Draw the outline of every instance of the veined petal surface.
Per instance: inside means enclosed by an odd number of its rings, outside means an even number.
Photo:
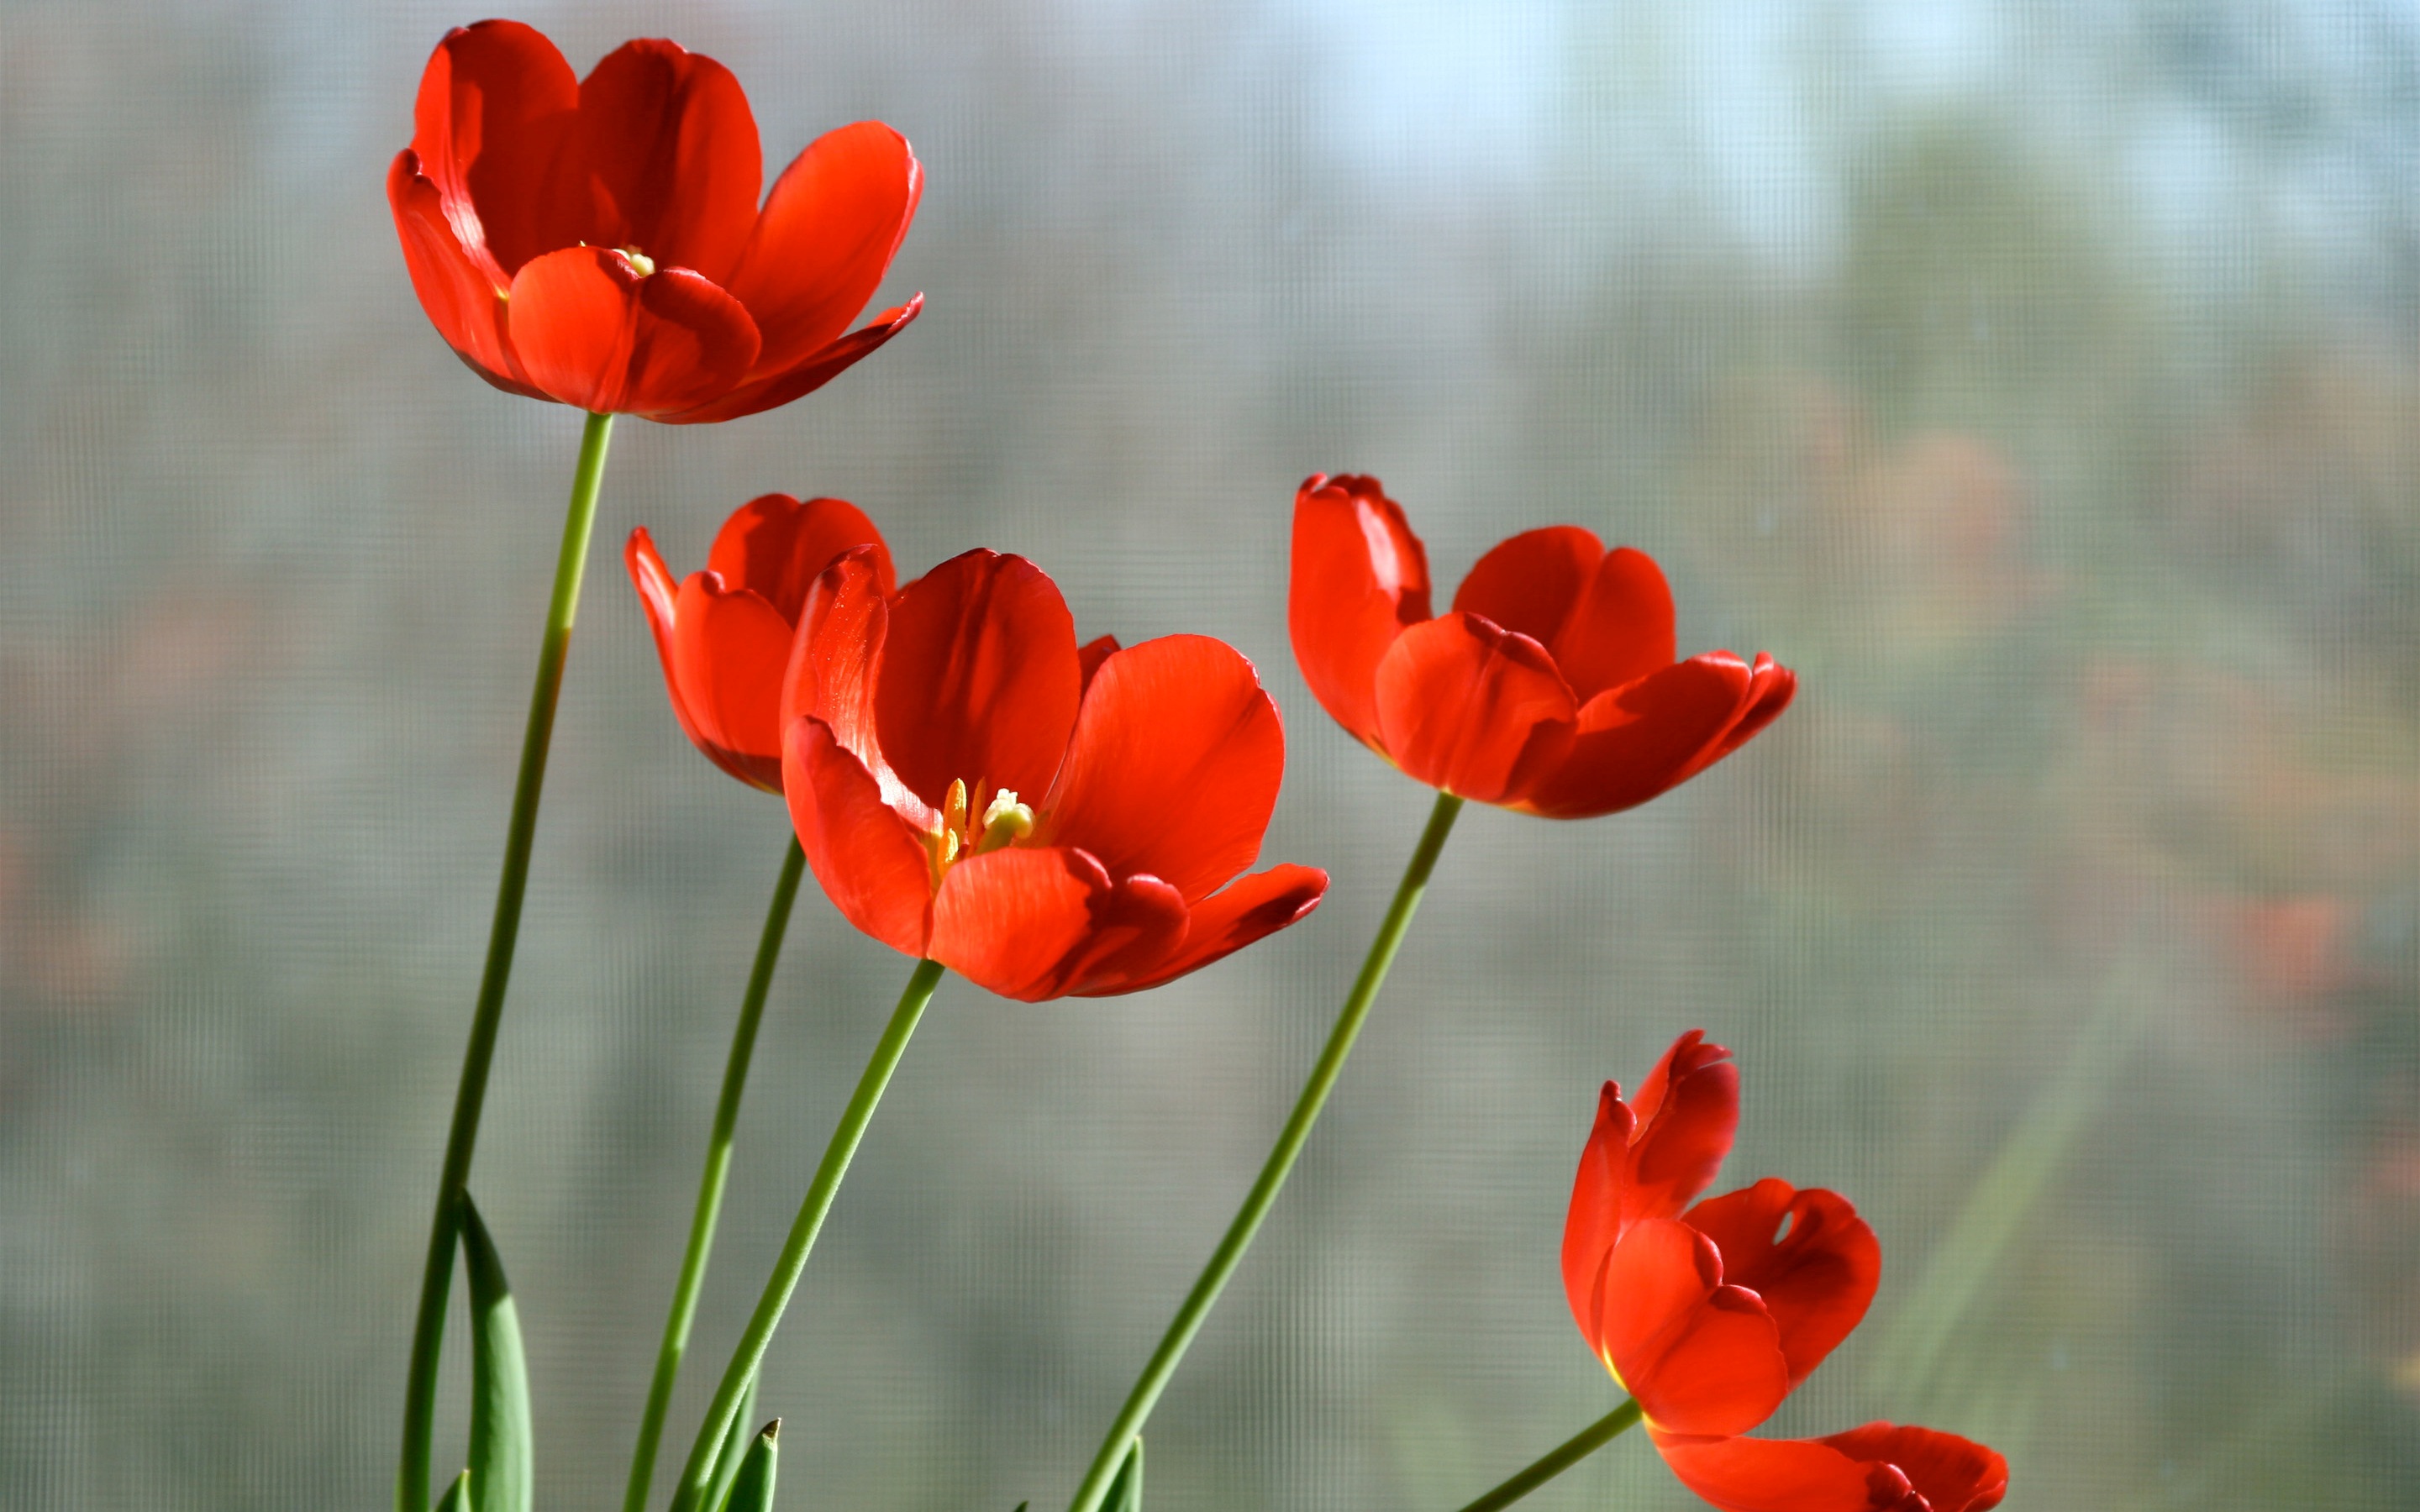
[[[1224,642],[1202,636],[1170,636],[1107,655],[1085,688],[1065,758],[1047,802],[1040,842],[1078,845],[1094,856],[1113,877],[1150,872],[1174,887],[1188,903],[1207,897],[1255,860],[1282,780],[1285,744],[1279,716],[1249,662]]]
[[[1289,591],[1289,630],[1298,664],[1321,705],[1365,744],[1379,741],[1376,675],[1380,661],[1404,628],[1430,619],[1430,582],[1424,547],[1376,479],[1347,474],[1331,480],[1322,475],[1308,480],[1298,490],[1294,522]]]
[[[954,780],[1035,795],[1048,792],[1069,741],[1082,687],[1073,621],[1054,583],[1027,559],[977,549],[946,562],[902,590],[891,606],[889,630],[874,702],[879,748],[907,786],[927,804],[939,807]]]

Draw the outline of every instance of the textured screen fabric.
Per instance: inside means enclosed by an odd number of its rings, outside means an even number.
[[[1150,1427],[1152,1512],[1456,1507],[1619,1400],[1565,1312],[1555,1246],[1596,1092],[1694,1026],[1738,1052],[1745,1110],[1729,1177],[1837,1186],[1873,1222],[1886,1260],[1871,1319],[1776,1420],[1795,1434],[1889,1416],[1986,1438],[2011,1459],[2014,1508],[2406,1508],[2420,1474],[2420,11],[2401,3],[1445,4],[908,0],[900,5],[552,5],[524,10],[582,70],[628,36],[667,34],[737,71],[776,165],[831,125],[879,116],[911,137],[928,172],[923,208],[878,302],[926,292],[923,319],[818,396],[722,427],[617,426],[474,1187],[518,1287],[532,1355],[544,1505],[616,1505],[734,1011],[787,829],[781,805],[714,772],[677,733],[617,548],[643,522],[686,571],[728,510],[763,490],[844,495],[876,517],[908,573],[976,544],[1029,553],[1059,579],[1084,635],[1218,634],[1255,659],[1288,718],[1290,775],[1264,855],[1332,870],[1326,908],[1268,945],[1146,997],[1023,1007],[946,985],[870,1135],[766,1368],[786,1505],[962,1509],[1059,1506],[1280,1123],[1415,838],[1428,798],[1330,723],[1294,671],[1283,625],[1289,508],[1308,472],[1377,472],[1426,536],[1442,586],[1513,530],[1568,520],[1656,554],[1674,579],[1683,650],[1773,651],[1804,678],[1782,724],[1709,775],[1630,815],[1568,825],[1473,810],[1297,1177]],[[450,356],[411,299],[381,192],[442,8],[20,1],[0,13],[0,1504],[154,1511],[386,1504],[421,1246],[477,970],[578,415],[491,391]],[[808,892],[775,983],[720,1244],[667,1453],[678,1455],[907,966]],[[1623,1440],[1535,1498],[1545,1512],[1692,1505],[1643,1443]],[[460,1455],[463,1335],[456,1324],[438,1455]]]

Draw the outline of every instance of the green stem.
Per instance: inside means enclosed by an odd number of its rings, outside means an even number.
[[[727,1181],[737,1120],[763,1011],[805,865],[802,850],[795,837],[790,840],[768,909],[730,1049],[689,1237],[643,1418],[625,1498],[625,1512],[644,1512],[666,1414],[690,1331]]]
[[[1643,1413],[1636,1399],[1626,1400],[1610,1413],[1464,1507],[1459,1512],[1500,1512],[1582,1460],[1638,1423]]]
[[[720,1446],[801,1274],[842,1180],[923,1011],[945,972],[939,963],[925,959],[915,967],[814,1173],[779,1258],[721,1381],[684,1467],[672,1505],[673,1512],[699,1512]]]
[[[430,1501],[430,1454],[438,1368],[453,1261],[456,1205],[467,1183],[518,933],[553,721],[599,493],[613,416],[588,415],[564,528],[528,716],[489,947],[442,1165],[414,1331],[407,1385],[403,1439],[396,1493],[396,1512],[424,1512]]]
[[[1434,867],[1465,800],[1442,792],[1328,1040],[1256,1181],[1163,1336],[1108,1433],[1071,1504],[1071,1512],[1097,1512],[1131,1443],[1252,1240],[1291,1171],[1338,1077],[1418,907]]]

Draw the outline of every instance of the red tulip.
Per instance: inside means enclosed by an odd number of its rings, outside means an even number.
[[[1795,675],[1761,653],[1752,666],[1723,651],[1676,662],[1673,609],[1667,582],[1652,559],[1627,548],[1607,552],[1594,533],[1571,525],[1529,531],[1497,545],[1472,568],[1445,616],[1433,616],[1425,548],[1374,477],[1314,475],[1298,489],[1294,529],[1289,622],[1297,660],[1318,700],[1346,729],[1417,780],[1464,797],[1554,818],[1586,818],[1637,806],[1694,776],[1749,739],[1781,713],[1794,693]]]
[[[1212,638],[1174,635],[1122,649],[1109,637],[1080,647],[1056,585],[1028,560],[980,550],[961,555],[888,596],[870,551],[845,556],[824,573],[809,599],[785,708],[783,789],[808,861],[827,894],[858,928],[907,953],[938,961],[996,993],[1026,1000],[1138,992],[1203,966],[1309,914],[1326,891],[1325,872],[1289,864],[1236,879],[1256,858],[1282,777],[1283,735],[1278,713],[1244,656]]]
[[[1705,1188],[1728,1149],[1737,1118],[1737,1078],[1727,1051],[1691,1031],[1678,1040],[1644,1084],[1637,1109],[1623,1103],[1617,1084],[1606,1083],[1575,1187],[1562,1251],[1566,1293],[1584,1335],[1639,1403],[1650,1425],[1683,1434],[1736,1435],[1761,1422],[1855,1325],[1870,1301],[1879,1274],[1879,1248],[1870,1231],[1838,1195],[1767,1179],[1745,1190],[1686,1206]]]
[[[393,161],[387,190],[415,292],[437,329],[469,366],[499,388],[597,412],[631,412],[672,424],[728,420],[787,403],[817,388],[894,335],[921,310],[922,295],[849,334],[846,326],[875,292],[908,228],[921,194],[922,169],[903,137],[882,123],[862,122],[824,134],[789,164],[759,209],[763,162],[755,123],[740,85],[723,66],[662,40],[630,40],[580,80],[546,37],[520,23],[490,21],[453,31],[436,48],[420,83],[412,144]]]
[[[2005,1492],[2006,1463],[1990,1449],[1936,1430],[1879,1424],[1813,1441],[1766,1441],[1738,1437],[1763,1421],[1860,1321],[1879,1282],[1879,1242],[1843,1197],[1769,1178],[1725,1196],[1695,1202],[1727,1152],[1737,1122],[1738,1080],[1728,1052],[1692,1030],[1680,1037],[1645,1081],[1634,1107],[1607,1082],[1575,1180],[1561,1255],[1567,1296],[1584,1336],[1638,1404],[1653,1443],[1684,1484],[1726,1512],[1983,1512]]]
[[[654,635],[676,720],[692,742],[721,768],[746,783],[775,793],[782,787],[781,702],[801,611],[817,576],[842,553],[862,546],[878,592],[892,591],[892,564],[879,532],[862,513],[844,500],[768,494],[740,506],[719,531],[705,569],[676,583],[644,527],[632,531],[624,555]]]

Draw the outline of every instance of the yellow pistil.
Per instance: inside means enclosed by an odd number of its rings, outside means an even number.
[[[1003,848],[1032,834],[1036,821],[1032,808],[1021,802],[1014,790],[999,790],[983,808],[978,818],[974,818],[969,789],[964,779],[955,779],[944,796],[939,827],[923,837],[937,888],[949,868],[961,858]]]
[[[1002,847],[1032,835],[1036,819],[1031,807],[1020,802],[1015,790],[1001,790],[984,810],[982,828],[972,847],[975,854],[981,854]]]
[[[624,247],[617,250],[642,277],[652,276],[658,269],[654,259],[634,247]]]

